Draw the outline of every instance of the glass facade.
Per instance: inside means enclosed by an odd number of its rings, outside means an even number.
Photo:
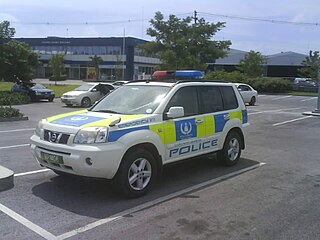
[[[120,55],[121,53],[121,47],[119,46],[32,46],[32,50],[37,53],[44,54],[54,54],[59,53],[73,55]]]

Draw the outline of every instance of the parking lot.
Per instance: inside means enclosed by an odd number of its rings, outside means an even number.
[[[317,97],[282,95],[260,95],[256,106],[248,106],[248,111],[250,126],[246,144],[246,148],[238,165],[230,168],[221,167],[217,162],[215,156],[203,157],[166,167],[154,190],[144,197],[137,199],[124,199],[111,191],[111,184],[103,180],[85,179],[74,177],[61,177],[49,170],[41,168],[32,157],[29,147],[29,140],[38,121],[43,117],[78,109],[64,107],[57,98],[53,103],[41,102],[17,107],[29,117],[29,121],[9,122],[0,123],[0,165],[15,171],[15,187],[0,193],[0,239],[226,239],[319,239],[320,233],[318,222],[320,215],[319,203],[320,191],[320,153],[319,149],[320,117],[302,115],[303,112],[313,110],[316,106]]]

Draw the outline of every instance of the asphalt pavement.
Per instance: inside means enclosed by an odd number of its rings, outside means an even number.
[[[320,153],[319,149],[320,117],[302,115],[303,112],[312,111],[316,106],[316,98],[286,95],[260,95],[256,106],[248,106],[250,128],[242,158],[237,166],[229,168],[222,167],[217,163],[215,155],[195,159],[166,167],[163,175],[152,192],[142,198],[127,200],[112,192],[110,183],[100,180],[61,177],[37,165],[30,152],[29,141],[38,120],[46,116],[79,109],[64,107],[57,98],[53,103],[45,102],[17,106],[29,117],[29,121],[0,123],[0,165],[15,171],[15,186],[11,189],[0,193],[0,239],[190,239],[319,239],[320,229],[318,225],[320,214],[319,204],[320,190]]]

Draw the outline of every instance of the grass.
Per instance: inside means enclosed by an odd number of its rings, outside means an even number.
[[[291,91],[286,93],[288,93],[288,94],[292,95],[296,95],[311,96],[318,96],[318,93],[316,92],[303,92],[295,91]]]
[[[54,91],[56,96],[56,97],[60,97],[63,93],[73,90],[77,87],[78,87],[78,85],[74,85],[62,84],[59,83],[59,85],[51,84],[42,84],[46,87]],[[0,82],[0,91],[10,91],[13,84],[12,82]]]

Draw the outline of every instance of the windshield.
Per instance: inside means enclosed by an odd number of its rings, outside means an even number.
[[[41,84],[38,83],[36,84],[32,87],[30,88],[35,89],[46,89],[46,87]]]
[[[74,90],[75,91],[88,91],[94,86],[91,84],[85,84],[83,85],[82,85]]]
[[[104,99],[91,109],[91,111],[104,112],[124,114],[149,114],[153,113],[167,93],[170,89],[170,87],[162,86],[130,86],[124,85],[108,95]]]

